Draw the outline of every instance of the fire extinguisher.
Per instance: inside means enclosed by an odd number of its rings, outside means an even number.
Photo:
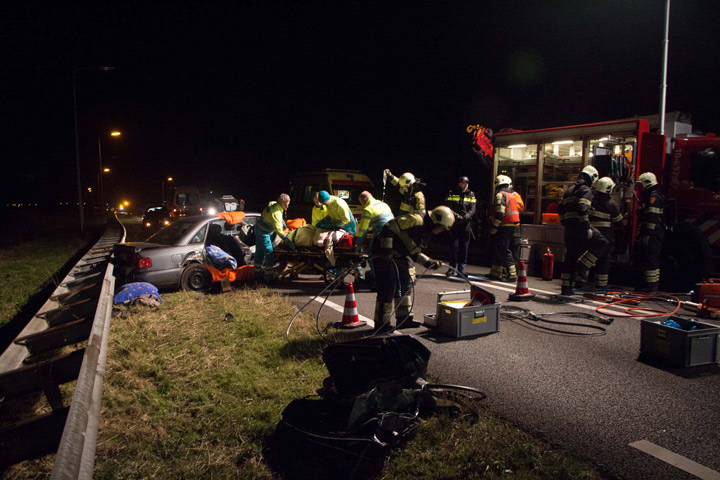
[[[542,275],[542,280],[553,280],[553,275],[554,255],[548,247],[546,253],[543,254]]]

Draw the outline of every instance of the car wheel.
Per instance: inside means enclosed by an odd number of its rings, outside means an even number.
[[[197,263],[192,263],[185,268],[181,277],[181,288],[186,291],[203,292],[207,291],[209,289],[211,282],[211,277],[209,272],[204,265]]]

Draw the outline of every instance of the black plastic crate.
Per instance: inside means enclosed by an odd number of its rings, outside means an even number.
[[[718,336],[720,332],[720,327],[696,321],[692,321],[696,325],[696,329],[690,330],[663,325],[666,320],[670,318],[682,327],[686,327],[691,321],[683,318],[674,316],[670,317],[662,317],[656,320],[649,320],[643,319],[641,325],[641,357],[659,360],[675,366],[688,367],[717,363],[719,359],[718,352]]]

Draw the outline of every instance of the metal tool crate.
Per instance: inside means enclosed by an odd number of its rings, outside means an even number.
[[[443,292],[438,293],[437,300],[436,320],[438,330],[443,334],[457,338],[499,332],[499,303],[481,305],[467,305],[471,297],[471,290],[463,290],[463,291]]]
[[[691,321],[680,317],[671,316],[653,320],[643,319],[641,325],[641,356],[660,360],[679,367],[688,367],[716,363],[718,362],[718,336],[720,332],[720,328],[710,324],[695,321],[696,330],[688,330],[662,325],[669,318],[684,327]]]

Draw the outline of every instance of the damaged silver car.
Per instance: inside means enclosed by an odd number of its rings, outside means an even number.
[[[161,289],[182,289],[188,291],[206,291],[211,285],[211,276],[205,265],[210,263],[205,246],[215,245],[234,257],[240,266],[252,263],[255,247],[254,226],[261,214],[247,212],[241,223],[231,224],[216,216],[198,216],[181,218],[170,225],[160,230],[143,242],[128,242],[115,245],[113,259],[119,286],[129,282],[148,282]]]

